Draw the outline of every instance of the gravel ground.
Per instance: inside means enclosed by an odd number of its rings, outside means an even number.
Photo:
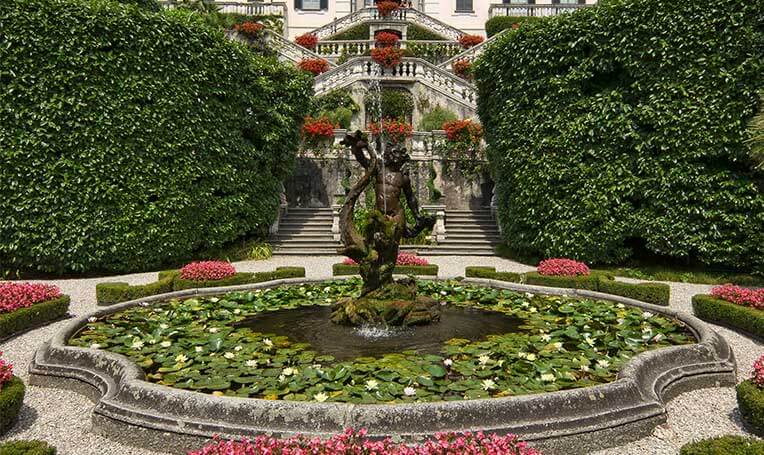
[[[60,455],[161,455],[161,453],[139,449],[114,442],[90,432],[90,414],[94,405],[87,398],[74,392],[29,386],[19,421],[13,429],[2,437],[0,441],[19,439],[43,439],[56,446]],[[668,404],[668,421],[655,429],[651,436],[621,447],[596,452],[594,455],[677,455],[681,446],[690,441],[727,434],[745,434],[736,407],[734,388],[709,388],[682,394]],[[86,314],[96,309],[95,284],[106,281],[121,281],[133,284],[143,284],[157,279],[155,272],[105,278],[58,280],[48,281],[62,288],[62,292],[71,296],[70,312],[74,315]],[[25,334],[0,344],[4,357],[14,363],[16,374],[27,382],[29,364],[36,349],[68,322],[62,321]],[[308,278],[328,278],[331,274],[331,265],[339,261],[338,257],[299,257],[279,256],[266,261],[249,261],[236,263],[238,271],[265,271],[284,265],[305,266]],[[501,271],[529,272],[533,268],[514,262],[494,257],[465,257],[435,256],[428,259],[440,267],[440,277],[464,276],[464,267],[471,265],[495,266]],[[731,344],[738,363],[738,380],[748,377],[753,360],[764,351],[764,345],[730,330],[720,327],[714,327]],[[669,283],[672,288],[671,307],[691,313],[691,297],[696,294],[709,292],[711,286],[677,283]]]

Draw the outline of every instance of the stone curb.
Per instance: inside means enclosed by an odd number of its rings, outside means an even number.
[[[629,442],[650,434],[655,426],[665,421],[665,403],[680,393],[702,387],[731,386],[735,384],[735,359],[727,343],[701,320],[683,312],[622,297],[590,291],[544,287],[473,278],[463,282],[504,289],[542,294],[575,296],[613,301],[676,318],[683,322],[699,340],[698,344],[668,347],[640,354],[626,364],[614,382],[591,387],[512,397],[445,402],[385,405],[359,405],[340,403],[295,402],[216,396],[172,388],[147,382],[143,371],[126,357],[105,351],[66,346],[66,341],[94,316],[101,317],[144,303],[160,302],[168,299],[217,294],[239,290],[261,289],[283,285],[322,282],[326,279],[293,278],[238,286],[177,291],[113,305],[78,318],[38,349],[30,368],[30,384],[70,388],[90,396],[96,403],[92,418],[94,431],[141,446],[168,449],[168,434],[179,443],[178,450],[195,448],[215,434],[237,438],[266,433],[280,435],[296,434],[325,435],[341,432],[346,428],[367,428],[371,437],[391,436],[418,441],[438,431],[483,431],[516,434],[548,453],[584,453]]]

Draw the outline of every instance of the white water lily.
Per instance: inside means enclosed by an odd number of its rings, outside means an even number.
[[[589,367],[586,365],[582,365],[580,368],[582,372],[589,372]]]
[[[543,334],[542,336],[541,334],[541,340],[545,342],[549,342],[551,340],[551,336],[547,334]]]
[[[213,334],[218,332],[220,330],[218,329],[219,328],[213,327],[209,329],[209,333],[213,333]]]
[[[536,307],[530,307],[529,312],[534,313],[536,313],[538,311]]]
[[[134,349],[140,350],[141,349],[144,347],[144,342],[140,340],[134,340],[132,346],[130,346]]]
[[[89,346],[91,350],[92,349],[100,349],[101,347],[101,345],[96,343],[94,343]]]
[[[239,345],[240,346],[236,346],[234,349],[236,352],[237,350],[237,352],[242,350],[243,348],[243,347]]]
[[[225,358],[231,360],[231,359],[235,358],[235,354],[231,352],[225,352],[223,356]]]
[[[490,356],[486,354],[482,354],[484,355],[480,355],[478,358],[479,363],[484,366],[490,362],[491,360]]]
[[[282,374],[286,376],[296,375],[298,372],[298,370],[294,368],[288,367],[282,370]]]
[[[555,382],[556,380],[556,378],[554,374],[550,373],[546,373],[540,375],[541,380],[545,382]]]
[[[378,381],[372,379],[365,382],[365,388],[369,391],[375,390],[377,389],[379,384]]]
[[[170,347],[173,344],[169,341],[163,341],[160,345],[161,347],[166,348]]]
[[[151,339],[147,340],[148,344],[152,345],[156,344],[158,340],[153,338]]]
[[[406,396],[412,396],[416,395],[416,389],[412,387],[409,386],[404,388],[403,391]]]
[[[488,391],[496,388],[496,384],[493,380],[489,379],[487,379],[482,381],[482,386],[484,390]]]
[[[449,358],[448,358],[444,360],[443,363],[446,367],[451,367],[453,363],[453,361]]]
[[[273,343],[269,338],[265,338],[264,340],[263,338],[263,344],[265,345],[266,349],[267,350],[273,347]]]
[[[535,361],[537,358],[538,357],[534,354],[533,353],[529,353],[526,358],[527,360],[531,361]]]
[[[168,329],[169,327],[170,326],[164,323],[161,323],[159,327],[164,330],[164,329]]]
[[[528,354],[524,352],[521,351],[517,353],[518,358],[523,359],[527,359]]]
[[[563,346],[563,343],[561,342],[556,342],[551,345],[557,350],[561,350]]]
[[[595,342],[593,339],[587,336],[587,337],[584,338],[584,341],[590,346],[594,346]]]
[[[283,375],[279,375],[278,379],[280,382],[284,382],[286,380],[286,376],[282,374]]]
[[[525,308],[529,307],[529,302],[525,301],[521,303],[521,305],[524,309]]]
[[[237,308],[233,310],[233,313],[237,315],[241,313],[241,310]]]
[[[441,290],[440,293],[442,296],[446,296],[448,294],[445,290]]]
[[[653,313],[646,311],[642,314],[643,319],[649,319],[654,316],[654,313]]]
[[[534,294],[529,292],[526,292],[525,295],[526,298],[533,298],[534,296]]]
[[[246,366],[249,367],[253,368],[257,366],[258,363],[257,360],[249,360],[245,362]]]
[[[617,306],[617,308],[621,309],[625,308],[625,305],[621,303],[619,303],[615,306]]]
[[[323,291],[323,292],[327,292],[327,293],[331,291],[331,287],[328,286],[324,288]]]
[[[89,319],[88,317],[88,322],[92,323],[97,322],[98,318],[96,317],[90,317]]]
[[[329,397],[328,395],[322,392],[315,394],[314,397],[313,397],[315,401],[320,402],[325,402]]]
[[[604,369],[609,367],[610,364],[609,361],[602,359],[598,360],[597,361],[598,366],[599,366]]]
[[[188,361],[188,357],[183,354],[179,354],[175,359],[176,363],[184,363]]]
[[[663,334],[659,333],[660,334],[656,334],[653,338],[653,341],[657,342],[661,340],[663,338]]]
[[[195,352],[199,353],[203,352],[203,347],[200,346],[196,346],[195,348]]]

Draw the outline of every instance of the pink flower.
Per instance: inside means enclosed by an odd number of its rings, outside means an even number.
[[[586,264],[574,260],[563,258],[553,258],[541,261],[537,267],[538,272],[543,275],[563,276],[567,276],[590,275],[590,270]]]
[[[407,253],[399,252],[396,261],[396,265],[407,266],[424,266],[429,265],[429,261],[425,258],[421,257],[411,253]],[[357,265],[357,262],[350,258],[346,258],[342,261],[344,265]]]
[[[751,381],[755,384],[760,388],[764,389],[764,355],[761,355],[753,364],[753,373],[751,379]]]
[[[18,309],[32,306],[33,304],[60,297],[61,293],[58,287],[50,285],[31,283],[21,283],[5,282],[0,284],[0,313],[10,312]]]
[[[187,280],[199,281],[212,280],[219,280],[230,277],[236,274],[236,270],[230,263],[223,261],[202,261],[198,262],[193,262],[184,266],[181,270],[180,278]]]
[[[3,385],[11,380],[13,376],[13,365],[0,358],[0,390],[2,390]],[[0,357],[2,357],[3,352],[0,352]]]
[[[764,288],[758,289],[751,289],[729,284],[725,284],[723,285],[714,287],[711,292],[713,296],[726,301],[740,305],[748,306],[760,309],[764,309]]]

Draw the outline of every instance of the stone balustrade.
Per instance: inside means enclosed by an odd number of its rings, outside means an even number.
[[[491,4],[489,8],[489,17],[504,16],[534,16],[536,17],[551,16],[574,11],[592,5],[580,4],[508,4],[503,3],[499,4]]]
[[[308,49],[288,40],[281,36],[268,30],[265,30],[265,39],[266,45],[275,50],[278,54],[281,60],[287,60],[296,63],[303,59],[310,58],[324,58]],[[330,69],[336,67],[337,65],[331,62],[329,62]]]
[[[425,59],[432,62],[435,61],[440,62],[460,53],[463,49],[461,45],[456,41],[434,40],[403,40],[399,42],[399,47],[408,50],[408,54],[417,57]],[[337,59],[341,57],[350,58],[368,55],[371,49],[375,47],[375,40],[328,40],[324,41],[319,41],[316,47],[315,53],[327,59]]]
[[[457,41],[464,33],[456,28],[415,9],[403,8],[393,11],[388,17],[382,17],[376,8],[363,8],[333,21],[317,29],[313,32],[321,41],[331,36],[357,24],[368,21],[401,22],[408,22],[417,24],[430,29],[450,40]]]
[[[474,63],[477,59],[485,50],[487,45],[493,42],[508,31],[503,29],[502,31],[483,42],[479,44],[461,52],[441,63],[437,66],[447,71],[452,71],[453,62],[465,60]]]
[[[253,1],[221,1],[215,0],[215,5],[220,8],[220,12],[227,13],[234,13],[248,15],[270,15],[286,17],[286,2],[269,2],[269,3]],[[181,3],[173,0],[158,0],[159,4],[166,8],[175,8],[181,5]]]

